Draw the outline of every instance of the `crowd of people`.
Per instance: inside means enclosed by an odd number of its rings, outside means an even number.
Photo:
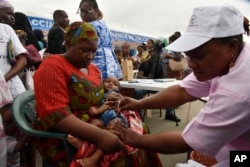
[[[103,18],[103,14],[99,8],[96,0],[81,0],[78,7],[81,21],[70,22],[67,12],[61,9],[54,10],[53,17],[54,23],[46,38],[41,30],[33,30],[27,16],[21,12],[15,12],[14,7],[6,0],[0,0],[0,69],[1,85],[3,82],[7,86],[11,100],[1,100],[0,117],[0,166],[6,167],[19,166],[35,167],[34,145],[39,152],[45,163],[51,166],[91,167],[126,166],[140,167],[145,166],[163,167],[157,153],[172,154],[187,152],[191,150],[195,150],[209,157],[215,157],[218,163],[215,165],[223,167],[229,166],[229,152],[237,150],[250,150],[249,140],[250,128],[247,123],[250,117],[249,106],[249,90],[247,82],[250,48],[249,44],[243,41],[243,33],[249,34],[249,21],[239,10],[229,6],[208,6],[195,8],[192,13],[200,19],[192,18],[184,34],[177,31],[169,36],[167,49],[162,45],[159,53],[156,49],[158,41],[151,39],[137,46],[137,54],[132,56],[129,43],[125,42],[119,48],[114,48],[110,31]],[[68,141],[78,149],[72,162],[68,164],[63,143],[57,140],[37,138],[33,141],[15,125],[11,117],[11,105],[16,97],[26,91],[25,81],[21,79],[27,68],[34,67],[34,90],[36,101],[37,119],[33,127],[42,131],[60,131],[68,134]],[[186,127],[183,131],[166,131],[155,134],[149,134],[149,130],[142,120],[141,109],[166,108],[165,119],[177,122],[181,121],[173,112],[174,108],[188,102],[196,100],[205,96],[210,98],[198,114]],[[135,98],[121,95],[119,82],[122,78],[121,61],[132,60],[134,70],[138,70],[138,78],[154,79],[170,77],[182,80],[179,84],[165,89],[159,92],[151,92],[139,89],[135,91]],[[182,58],[187,59],[188,67],[192,72],[184,77],[184,71],[173,71],[169,66],[169,59],[179,62]],[[29,54],[28,45],[33,45],[37,51],[44,49],[47,56],[40,62],[29,64]],[[161,59],[165,67],[156,72],[154,68],[155,59]],[[146,96],[149,93],[153,95]]]

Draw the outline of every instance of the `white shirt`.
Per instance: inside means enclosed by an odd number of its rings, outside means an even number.
[[[17,56],[21,54],[22,53],[27,53],[27,51],[23,46],[19,40],[19,39],[13,29],[8,25],[0,23],[0,65],[0,69],[3,75],[4,75],[10,70],[12,66],[10,64],[7,58],[7,44],[11,38],[13,45],[13,50],[15,55]],[[17,74],[16,76],[11,79],[7,82],[8,85],[13,98],[14,98],[19,94],[25,91],[25,88],[21,80]]]

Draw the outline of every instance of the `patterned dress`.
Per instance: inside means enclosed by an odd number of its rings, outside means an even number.
[[[90,22],[94,27],[97,32],[98,36],[98,47],[95,58],[93,62],[94,65],[95,63],[102,73],[102,78],[113,77],[115,77],[119,79],[122,78],[122,73],[121,68],[119,64],[116,56],[113,49],[112,44],[112,40],[110,31],[107,26],[105,22],[102,20],[98,20]]]
[[[92,119],[90,115],[88,115],[88,110],[90,106],[98,106],[100,103],[104,95],[104,91],[100,72],[96,66],[91,63],[88,67],[88,75],[83,73],[70,64],[67,60],[60,55],[53,55],[44,60],[44,61],[34,75],[34,87],[37,104],[36,103],[36,108],[39,115],[34,128],[45,131],[54,131],[53,126],[62,119],[72,113],[82,120],[87,122]],[[49,162],[53,162],[55,167],[68,167],[65,151],[62,141],[51,139],[41,139],[37,139],[37,147],[43,158],[44,159]],[[135,153],[130,155],[116,156],[116,159],[107,159],[113,163],[110,166],[118,167],[123,166],[127,167],[131,166],[136,167],[151,167],[152,165],[161,167],[162,166],[156,153],[152,152],[147,152],[143,150],[139,150]],[[149,132],[144,130],[146,134]],[[112,158],[113,156],[108,156]]]

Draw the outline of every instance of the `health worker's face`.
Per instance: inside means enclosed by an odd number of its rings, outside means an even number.
[[[193,50],[184,53],[188,56],[188,64],[191,69],[192,69],[194,74],[199,81],[206,81],[214,78],[220,76],[227,74],[229,70],[229,65],[231,61],[232,57],[232,55],[237,54],[237,42],[230,42],[226,43],[221,41],[217,39],[213,39],[199,47]]]

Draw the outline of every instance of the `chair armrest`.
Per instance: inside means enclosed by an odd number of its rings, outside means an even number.
[[[22,130],[24,130],[26,134],[30,135],[31,136],[39,137],[44,138],[49,138],[58,139],[65,140],[66,136],[66,134],[65,133],[57,132],[47,132],[34,129],[33,128],[25,129],[22,128]]]

